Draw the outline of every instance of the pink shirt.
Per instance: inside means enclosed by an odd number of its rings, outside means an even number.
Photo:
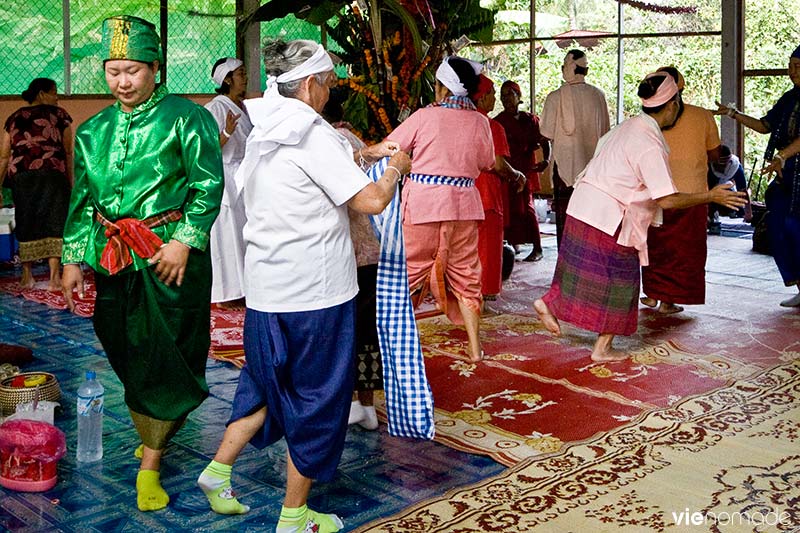
[[[491,131],[487,117],[474,110],[464,110],[439,107],[426,107],[418,110],[396,128],[386,139],[400,143],[401,149],[412,154],[412,173],[476,179],[482,170],[493,168],[495,160]],[[418,224],[454,220],[484,220],[483,208],[477,187],[459,187],[447,185],[428,185],[406,180],[403,189],[403,214],[405,223]]]
[[[652,223],[658,211],[657,199],[678,192],[671,178],[668,160],[669,151],[656,121],[643,113],[623,122],[600,139],[594,156],[577,182],[566,213],[612,236],[620,228],[617,244],[637,248],[642,266],[646,266],[648,262],[646,242],[648,226]]]

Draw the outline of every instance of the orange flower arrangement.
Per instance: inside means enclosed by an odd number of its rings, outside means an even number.
[[[433,78],[425,78],[426,69],[433,59],[428,55],[418,57],[411,34],[405,26],[391,30],[381,41],[379,50],[371,33],[371,27],[356,4],[352,3],[341,17],[347,17],[340,23],[354,49],[348,61],[351,76],[339,81],[339,86],[347,93],[344,104],[345,118],[356,129],[358,134],[369,141],[378,141],[390,133],[408,113],[419,107],[425,84]],[[355,32],[360,32],[360,39],[354,40]]]

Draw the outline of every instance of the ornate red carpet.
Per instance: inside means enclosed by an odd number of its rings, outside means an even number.
[[[708,393],[688,398],[646,414],[637,421],[582,443],[569,445],[560,452],[526,460],[503,474],[472,486],[460,488],[391,516],[359,528],[357,532],[398,533],[556,531],[629,532],[698,531],[726,532],[797,531],[800,526],[800,362],[779,365],[758,375]]]
[[[594,335],[562,323],[564,337],[553,338],[535,317],[530,303],[545,292],[551,269],[517,262],[517,270],[498,301],[489,303],[499,313],[483,318],[481,338],[487,359],[476,365],[465,360],[466,336],[462,327],[453,326],[442,315],[418,321],[435,408],[437,441],[462,450],[488,455],[508,466],[535,456],[560,450],[565,444],[583,441],[642,418],[655,409],[668,407],[687,397],[718,389],[780,363],[794,361],[800,354],[800,312],[780,308],[773,302],[775,295],[745,288],[722,285],[709,286],[708,305],[688,308],[683,314],[666,316],[648,309],[641,311],[639,329],[635,336],[616,340],[616,346],[632,354],[628,361],[617,363],[594,363],[588,358]],[[727,311],[735,306],[736,314]]]
[[[229,362],[240,368],[244,365],[244,356],[242,330],[244,322],[244,310],[227,310],[212,306],[211,315],[211,347],[208,356],[218,360]],[[30,289],[23,289],[16,278],[0,278],[0,290],[52,308],[66,310],[66,305],[62,292],[52,292],[46,289],[48,285],[46,277],[37,277],[37,281],[34,287]],[[92,272],[86,273],[84,298],[79,298],[75,295],[76,306],[75,313],[80,316],[89,318],[93,315],[96,292]]]

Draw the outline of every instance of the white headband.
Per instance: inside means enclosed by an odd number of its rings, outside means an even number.
[[[227,58],[225,62],[218,65],[214,70],[212,75],[212,79],[215,83],[217,88],[221,87],[226,77],[232,72],[243,65],[243,61],[233,58]]]
[[[311,75],[333,70],[334,66],[330,56],[322,46],[318,44],[318,48],[306,61],[290,70],[276,77],[277,83],[286,83],[306,78]]]
[[[449,58],[458,56],[447,56],[442,62],[436,72],[435,77],[456,96],[467,96],[468,92],[455,71],[449,64]],[[464,58],[458,58],[465,61],[471,65],[477,76],[483,71],[483,64]]]

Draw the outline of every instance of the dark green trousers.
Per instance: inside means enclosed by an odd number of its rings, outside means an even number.
[[[157,279],[153,268],[109,276],[96,272],[97,297],[93,321],[96,333],[108,357],[110,364],[125,388],[125,402],[131,411],[161,421],[181,421],[209,395],[205,376],[206,362],[210,345],[210,319],[211,265],[209,253],[191,249],[182,286],[178,287],[175,283],[168,287]]]

